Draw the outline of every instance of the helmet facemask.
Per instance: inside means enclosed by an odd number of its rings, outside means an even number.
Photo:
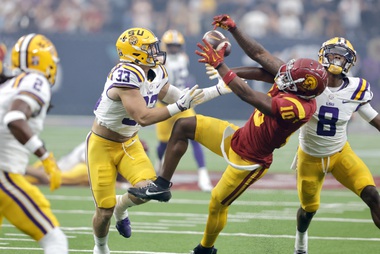
[[[323,44],[319,52],[319,62],[325,67],[326,67],[329,72],[335,75],[344,74],[342,75],[347,75],[349,71],[356,61],[356,53],[349,41],[340,37],[336,37],[324,43]],[[346,60],[339,59],[339,57],[334,57],[337,55],[342,57]]]
[[[157,42],[155,43],[146,45],[142,45],[141,49],[146,52],[146,53],[148,57],[146,61],[149,63],[152,63],[151,67],[152,66],[156,66],[157,62],[159,62],[164,65],[166,61],[166,52],[162,51],[160,51],[159,42]]]
[[[290,60],[288,63],[281,66],[275,78],[275,82],[279,89],[285,92],[292,93],[296,95],[301,98],[309,100],[317,96],[322,93],[327,85],[327,79],[328,75],[325,69],[321,64],[314,60],[305,58],[301,58],[296,60],[294,59]]]
[[[290,70],[292,69],[295,61],[295,59],[291,59],[288,63],[281,66],[275,78],[275,82],[280,90],[284,91],[293,92],[297,92],[297,83],[302,82],[306,79],[304,78],[300,78],[296,80],[293,80]]]

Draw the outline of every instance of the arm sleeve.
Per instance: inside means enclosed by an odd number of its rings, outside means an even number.
[[[371,103],[367,103],[363,105],[358,109],[359,116],[360,115],[365,121],[369,122],[373,120],[378,114],[378,112],[374,109],[373,108],[370,104]]]

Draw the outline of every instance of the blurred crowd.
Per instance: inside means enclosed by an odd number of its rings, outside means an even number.
[[[128,28],[137,26],[151,29],[159,38],[167,29],[176,29],[182,32],[189,41],[198,39],[207,31],[211,29],[212,18],[219,14],[229,14],[244,31],[253,38],[265,41],[271,41],[300,39],[300,43],[293,48],[287,48],[280,58],[289,59],[300,55],[313,58],[320,47],[320,41],[337,36],[343,36],[354,42],[355,48],[358,52],[358,63],[354,70],[356,74],[366,78],[370,83],[374,92],[380,95],[380,30],[378,26],[380,22],[380,0],[1,0],[0,17],[0,41],[2,34],[23,34],[33,32],[48,34],[94,35],[101,36],[106,33],[118,34]],[[253,61],[248,61],[245,65],[250,65]],[[311,40],[313,44],[306,43]]]
[[[248,34],[257,38],[262,38],[268,36],[278,36],[288,38],[304,38],[342,36],[366,36],[373,37],[379,35],[379,30],[377,26],[380,22],[380,0],[374,0],[217,0],[63,0],[2,0],[0,12],[0,32],[12,33],[20,30],[25,32],[36,31],[43,33],[97,33],[106,31],[119,32],[129,27],[140,26],[148,28],[159,35],[168,29],[173,28],[180,30],[186,36],[198,36],[210,29],[210,24],[214,15],[226,13],[230,14],[240,26],[244,28]]]

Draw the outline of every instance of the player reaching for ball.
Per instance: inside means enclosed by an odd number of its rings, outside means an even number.
[[[197,254],[217,254],[214,243],[226,224],[229,206],[251,185],[265,175],[272,162],[273,150],[285,145],[290,135],[298,129],[311,118],[316,108],[316,103],[314,98],[323,92],[327,83],[327,73],[323,66],[316,61],[304,58],[290,61],[279,68],[274,84],[267,94],[259,92],[253,90],[224,63],[224,52],[227,45],[217,52],[207,41],[203,39],[205,45],[197,44],[201,51],[195,51],[201,57],[200,62],[209,64],[214,67],[223,78],[226,85],[240,98],[255,108],[245,125],[241,127],[220,119],[199,115],[192,117],[179,119],[175,125],[167,149],[161,175],[153,182],[142,188],[130,188],[128,192],[143,199],[153,199],[161,201],[167,201],[171,198],[170,181],[181,158],[184,154],[188,146],[188,139],[195,140],[203,145],[219,156],[223,156],[228,164],[222,177],[212,191],[208,218],[202,241],[194,249],[192,253]]]
[[[348,141],[347,132],[347,125],[354,112],[358,112],[363,119],[380,131],[380,116],[377,111],[373,109],[370,103],[373,97],[369,82],[362,78],[349,76],[350,69],[355,65],[357,57],[353,46],[350,41],[342,37],[335,37],[323,42],[318,54],[319,62],[324,66],[328,73],[328,87],[322,95],[317,98],[317,109],[311,120],[300,129],[299,145],[294,165],[297,170],[297,187],[299,199],[301,205],[297,212],[297,224],[294,254],[308,254],[308,228],[320,205],[320,197],[324,180],[327,174],[331,173],[342,185],[349,189],[363,200],[369,208],[374,224],[380,229],[380,197],[370,170],[352,149]],[[240,30],[229,15],[215,15],[213,25],[230,31],[245,53],[264,67],[268,73],[275,74],[276,67],[280,66],[283,61],[270,54],[263,46]],[[240,76],[249,79],[255,79],[254,75]],[[249,74],[250,70],[246,69],[244,74]]]

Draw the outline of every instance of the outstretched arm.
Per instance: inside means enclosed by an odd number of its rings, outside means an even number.
[[[239,29],[233,19],[229,15],[224,14],[215,16],[212,25],[214,25],[214,30],[216,27],[220,27],[224,29],[229,31],[233,36],[239,45],[250,58],[262,65],[264,69],[273,75],[276,75],[278,69],[285,63],[280,59],[271,54],[262,45]]]
[[[246,67],[242,66],[244,67],[235,67],[231,68],[231,71],[235,72],[239,77],[248,80],[254,80],[261,81],[269,83],[273,83],[275,75],[273,75],[267,71],[263,68],[259,67]]]
[[[218,72],[223,79],[224,83],[237,95],[244,101],[251,105],[255,107],[263,113],[267,115],[271,115],[271,107],[272,109],[271,101],[272,101],[271,97],[266,94],[252,90],[246,83],[245,81],[240,78],[232,71],[228,67],[224,62],[224,50],[226,49],[226,45],[219,51],[214,50],[210,44],[205,40],[203,40],[204,46],[198,43],[197,46],[204,52],[196,51],[196,54],[203,57],[197,61],[207,63],[214,67]]]

